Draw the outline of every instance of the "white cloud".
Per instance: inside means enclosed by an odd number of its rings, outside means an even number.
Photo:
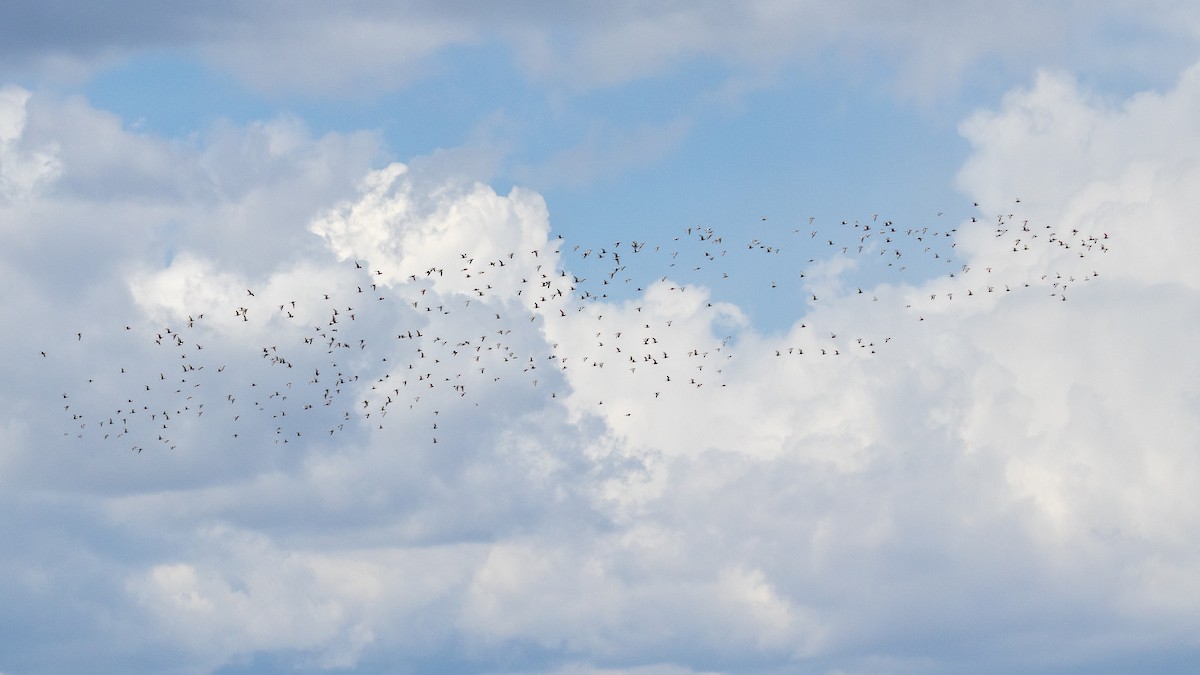
[[[324,238],[340,260],[362,260],[373,270],[381,271],[380,281],[394,287],[414,276],[431,283],[437,293],[477,297],[484,303],[516,297],[520,275],[531,276],[537,264],[552,269],[558,256],[548,245],[549,223],[544,202],[539,195],[517,188],[504,198],[482,184],[460,185],[455,178],[449,184],[433,186],[412,180],[405,165],[394,164],[372,173],[361,183],[359,200],[342,203],[312,223],[310,230]],[[488,276],[463,274],[467,268],[481,268]]]
[[[22,145],[28,112],[26,106],[30,95],[28,91],[12,85],[5,85],[0,91],[0,197],[9,202],[19,202],[31,196],[38,187],[54,181],[61,170],[57,154],[57,148],[53,143],[31,148]]]
[[[285,649],[309,653],[310,665],[322,669],[353,668],[362,650],[377,638],[371,623],[399,610],[393,603],[403,596],[411,613],[446,590],[428,570],[408,570],[415,560],[431,557],[415,552],[401,557],[387,551],[356,551],[350,556],[311,551],[282,550],[265,538],[219,526],[195,532],[195,543],[207,549],[195,563],[161,563],[129,581],[129,588],[159,624],[159,629],[198,655],[211,655],[207,668],[219,667],[230,655]],[[454,559],[439,554],[433,562],[444,569]],[[389,607],[379,606],[386,598]]]
[[[70,289],[84,279],[127,293],[98,308],[76,300],[14,346],[38,364],[5,366],[34,390],[6,389],[5,485],[30,503],[69,493],[113,540],[68,540],[126,580],[109,603],[181,657],[184,669],[206,670],[270,651],[303,668],[350,668],[404,654],[425,662],[555,672],[670,672],[786,669],[953,671],[963,654],[1015,669],[1103,661],[1099,640],[1131,655],[1168,647],[1195,651],[1199,505],[1195,497],[1199,360],[1188,340],[1198,309],[1189,217],[1200,189],[1192,142],[1200,79],[1190,70],[1170,92],[1143,94],[1119,105],[1095,100],[1062,76],[1045,75],[962,125],[974,153],[960,176],[962,190],[1003,220],[960,224],[954,278],[852,289],[836,259],[825,264],[820,297],[790,330],[766,336],[701,284],[684,285],[628,242],[560,251],[540,195],[425,175],[397,163],[369,172],[370,138],[312,137],[293,120],[217,130],[196,149],[136,135],[78,101],[41,100],[9,89],[0,121],[4,142],[60,149],[57,182],[5,211],[38,252],[93,233],[78,213],[127,214],[116,246],[75,245],[96,254],[96,268],[58,270]],[[189,363],[231,363],[228,375],[267,372],[271,390],[291,381],[287,413],[324,389],[344,389],[329,413],[290,415],[284,447],[273,414],[249,408],[240,422],[216,412],[226,390],[209,395],[206,417],[180,414],[171,451],[61,438],[60,384],[75,398],[87,373],[97,372],[99,403],[125,385],[115,366],[139,372],[184,359],[143,338],[202,311],[213,317],[187,333]],[[4,300],[9,315],[43,316],[49,272],[34,277],[20,253],[7,253],[5,276],[34,279],[31,297]],[[655,271],[641,291],[604,294],[602,274],[616,252]],[[10,551],[5,563],[48,590],[68,567],[31,574],[43,552]],[[341,346],[308,346],[302,339],[331,328],[336,308]],[[344,383],[307,375],[336,359]],[[145,238],[170,219],[179,222],[179,235]],[[304,379],[261,357],[284,354]],[[1052,638],[1013,657],[1032,633]],[[35,340],[53,345],[42,361]]]
[[[1191,189],[1197,178],[1197,159],[1192,149],[1197,133],[1188,116],[1194,108],[1200,70],[1194,67],[1184,73],[1176,89],[1166,93],[1145,92],[1118,104],[1102,102],[1082,91],[1065,76],[1042,73],[1033,88],[1009,93],[1000,112],[980,112],[962,124],[962,132],[978,150],[960,172],[960,185],[977,196],[984,209],[994,212],[1006,210],[1014,195],[1038,206],[1033,214],[1062,233],[1077,228],[1124,237],[1122,246],[1112,246],[1110,271],[1132,281],[1183,283],[1195,289],[1197,281],[1195,266],[1188,263],[1187,252],[1200,246],[1195,230],[1177,227],[1199,204]],[[1115,233],[1106,227],[1110,222],[1121,231]]]

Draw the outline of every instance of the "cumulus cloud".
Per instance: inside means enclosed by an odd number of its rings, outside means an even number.
[[[814,300],[785,332],[760,332],[738,306],[713,299],[713,281],[682,282],[667,249],[613,242],[563,249],[540,195],[424,175],[401,163],[370,170],[371,138],[310,135],[294,120],[216,129],[198,148],[132,134],[88,106],[7,89],[0,110],[1,167],[22,173],[33,150],[54,147],[55,171],[3,207],[33,250],[45,252],[94,235],[79,213],[124,214],[116,245],[91,247],[99,269],[59,271],[63,288],[94,281],[112,295],[102,309],[77,300],[13,345],[41,365],[7,364],[8,381],[40,381],[29,393],[6,388],[5,482],[27,505],[68,493],[110,538],[43,544],[55,551],[83,549],[123,581],[107,603],[147,632],[142,644],[167,645],[187,672],[240,664],[268,652],[299,668],[332,669],[405,661],[477,670],[683,672],[767,670],[952,671],[977,658],[1011,669],[1081,665],[1170,646],[1195,651],[1197,544],[1197,357],[1188,343],[1197,279],[1187,257],[1198,174],[1190,137],[1200,79],[1192,69],[1169,91],[1101,102],[1063,75],[1045,74],[961,126],[973,149],[959,186],[980,205],[979,222],[956,224],[953,277],[852,287],[844,259],[825,257]],[[162,352],[149,338],[168,325],[181,334],[188,362],[215,365],[188,385],[218,386],[217,363],[276,393],[291,383],[286,405],[267,392],[237,420],[214,413],[225,391],[171,430],[172,451],[151,442],[140,454],[98,439],[60,438],[59,385],[77,388],[95,371],[98,403],[122,389],[120,365],[157,374]],[[664,261],[635,291],[609,292],[598,269],[623,271],[614,255]],[[46,291],[17,250],[4,256],[5,276],[35,279],[30,297],[3,301],[10,316],[67,294]],[[33,580],[36,561],[13,549],[3,563]],[[70,565],[43,570],[37,588],[50,588],[73,572]],[[195,406],[203,392],[151,399]],[[304,418],[306,395],[331,410]],[[6,593],[29,602],[42,596],[8,586]],[[320,379],[332,360],[341,383]]]
[[[26,108],[30,93],[13,85],[6,85],[0,92],[0,194],[7,202],[20,201],[30,196],[40,184],[53,182],[61,168],[57,155],[57,148],[53,144],[31,147],[22,147],[28,112]]]
[[[1195,549],[1183,543],[1181,528],[1191,527],[1197,515],[1185,486],[1198,469],[1191,456],[1197,428],[1187,410],[1195,397],[1194,377],[1198,363],[1186,346],[1185,316],[1195,316],[1195,271],[1183,250],[1194,235],[1184,215],[1194,208],[1196,157],[1178,141],[1194,131],[1186,120],[1196,108],[1197,72],[1192,68],[1171,92],[1139,94],[1118,106],[1097,104],[1066,77],[1043,74],[1031,88],[1013,93],[997,113],[977,115],[963,127],[979,150],[960,176],[965,188],[987,197],[998,182],[1046,204],[1051,170],[1063,186],[1047,215],[1058,229],[1090,228],[1122,243],[1113,247],[1103,273],[1116,278],[1111,292],[1084,295],[1080,308],[1065,315],[1042,315],[1023,324],[1027,339],[1007,331],[978,341],[1012,373],[1011,386],[990,389],[992,398],[1007,390],[1012,401],[1029,406],[1026,441],[1014,445],[1005,470],[1011,487],[1038,508],[1037,535],[1078,554],[1057,557],[1056,564],[1122,580],[1113,605],[1125,618],[1131,596],[1151,603],[1162,567],[1189,568],[1196,564]],[[973,444],[994,443],[995,428],[976,428],[966,439]],[[1048,342],[1063,345],[1050,362],[1037,353]],[[1002,176],[988,165],[1000,161],[1016,169]],[[1163,603],[1163,616],[1181,618]],[[1025,363],[1043,364],[1044,369],[1014,366]],[[1052,160],[1044,151],[1047,145],[1057,149]],[[1084,549],[1096,558],[1084,560]]]
[[[554,265],[558,255],[547,246],[549,222],[544,201],[537,195],[517,188],[505,198],[482,184],[430,186],[411,179],[407,166],[395,164],[372,173],[360,184],[360,198],[345,202],[312,223],[310,230],[325,239],[340,260],[362,259],[383,273],[379,280],[394,286],[413,276],[430,280],[437,292],[479,295],[479,286],[499,282],[483,298],[516,296],[517,284],[514,279],[522,273],[529,275],[535,259],[544,252],[547,270]],[[473,264],[467,260],[507,260],[507,268],[491,269],[492,277],[472,281],[460,271]],[[433,268],[443,271],[435,275],[427,273]]]
[[[1132,241],[1112,252],[1114,273],[1143,282],[1182,283],[1194,289],[1197,283],[1195,268],[1187,262],[1188,253],[1198,245],[1195,231],[1177,227],[1198,205],[1190,187],[1196,179],[1197,159],[1191,148],[1197,130],[1188,121],[1200,72],[1194,67],[1186,70],[1176,88],[1166,93],[1144,92],[1119,103],[1102,101],[1082,90],[1067,76],[1042,72],[1033,87],[1010,92],[999,112],[979,112],[963,123],[960,129],[977,150],[960,172],[959,183],[990,210],[1003,210],[1014,194],[1032,203],[1054,207],[1036,215],[1059,222],[1058,227],[1102,229],[1108,224],[1131,223],[1123,236]],[[1137,145],[1108,140],[1139,137]],[[1064,205],[1056,202],[1064,194],[1070,198]]]

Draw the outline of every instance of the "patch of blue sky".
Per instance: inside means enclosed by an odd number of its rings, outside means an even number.
[[[200,61],[182,52],[168,51],[138,52],[93,76],[80,90],[92,106],[118,115],[128,129],[169,138],[181,138],[202,132],[219,119],[239,123],[272,118],[277,114],[278,106],[243,88],[232,76],[207,67]]]
[[[119,114],[130,128],[167,137],[183,137],[202,132],[219,119],[242,124],[287,114],[300,118],[314,134],[370,130],[380,134],[387,160],[406,161],[444,149],[493,145],[502,156],[492,174],[479,176],[503,194],[517,184],[540,191],[547,200],[554,235],[564,235],[568,247],[598,248],[620,241],[639,240],[666,248],[688,228],[713,228],[731,249],[757,239],[785,250],[786,255],[769,260],[735,255],[724,261],[726,269],[657,268],[658,261],[643,265],[643,275],[627,287],[637,289],[663,273],[714,289],[716,299],[734,301],[765,327],[785,328],[803,310],[804,296],[797,292],[788,304],[760,293],[774,282],[796,286],[802,262],[831,255],[831,250],[798,250],[794,229],[808,229],[811,216],[819,228],[836,228],[843,220],[869,222],[875,213],[904,226],[940,225],[970,217],[969,203],[953,189],[953,177],[968,149],[947,115],[930,114],[882,93],[865,79],[848,84],[834,73],[783,73],[766,86],[728,98],[719,93],[737,73],[710,60],[620,85],[578,92],[531,80],[499,45],[453,48],[438,55],[431,74],[393,92],[337,98],[266,97],[182,52],[142,53],[96,75],[83,90],[93,105]],[[867,284],[890,280],[894,271],[878,265],[862,267],[850,283]],[[914,265],[905,280],[915,282],[943,271],[942,267]],[[567,259],[587,275],[591,266]],[[619,297],[626,287],[604,289]]]
[[[128,127],[166,137],[181,137],[204,130],[220,119],[242,124],[288,115],[301,119],[316,136],[329,132],[348,133],[366,130],[380,132],[391,154],[401,160],[465,142],[480,120],[510,98],[515,103],[528,99],[522,91],[509,92],[522,81],[506,68],[484,50],[462,49],[445,51],[439,58],[434,73],[395,91],[361,92],[347,96],[265,95],[250,89],[229,74],[210,67],[197,57],[182,51],[141,52],[95,74],[81,90],[93,106],[121,115]]]
[[[679,279],[712,287],[717,298],[737,303],[762,327],[783,329],[803,311],[804,298],[793,294],[789,303],[762,292],[774,283],[795,287],[804,263],[833,254],[813,238],[796,238],[794,230],[819,230],[843,242],[853,223],[892,220],[900,227],[947,229],[972,215],[971,203],[954,188],[954,176],[969,148],[951,123],[863,87],[848,87],[832,78],[796,78],[747,95],[737,106],[702,106],[706,89],[696,84],[706,76],[696,73],[688,86],[686,75],[670,78],[670,85],[645,83],[624,88],[627,101],[604,101],[621,115],[657,97],[652,93],[677,88],[675,93],[690,97],[691,127],[676,146],[659,159],[580,186],[566,186],[545,190],[553,224],[570,241],[592,246],[634,239],[667,245],[689,228],[714,228],[733,255],[722,262],[726,269],[716,276],[681,265],[670,271]],[[901,279],[885,264],[863,265],[849,282],[864,285]],[[904,281],[914,282],[947,272],[945,266],[913,260]],[[784,249],[774,258],[748,257],[741,250],[754,239]]]

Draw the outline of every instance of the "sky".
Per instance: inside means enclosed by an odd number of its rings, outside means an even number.
[[[1200,318],[1200,11],[1189,2],[539,2],[16,2],[0,7],[0,307],[6,319],[0,383],[0,673],[534,673],[587,675],[1193,672],[1200,651],[1200,359],[1192,337]]]

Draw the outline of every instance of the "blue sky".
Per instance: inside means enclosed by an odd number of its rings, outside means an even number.
[[[0,370],[0,576],[0,673],[532,672],[565,675],[736,673],[1186,672],[1200,653],[1200,509],[1196,502],[1200,360],[1189,342],[1200,310],[1194,214],[1200,205],[1200,14],[1186,3],[637,3],[220,3],[201,6],[14,2],[0,11],[0,266],[9,328]]]

